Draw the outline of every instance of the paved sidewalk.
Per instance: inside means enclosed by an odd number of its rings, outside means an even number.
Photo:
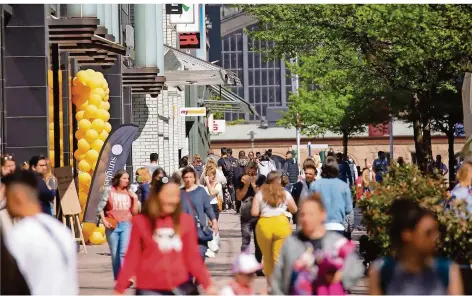
[[[78,258],[79,272],[80,294],[85,295],[109,295],[113,293],[114,282],[111,267],[111,260],[109,253],[108,244],[98,246],[87,246],[88,254],[80,253]],[[220,223],[221,249],[215,258],[207,258],[206,263],[209,269],[217,287],[221,287],[227,283],[231,278],[231,266],[234,256],[240,252],[241,238],[239,216],[232,212],[227,212],[220,215]],[[354,294],[366,294],[365,284],[362,280],[357,287],[351,292]],[[264,278],[258,277],[255,284],[256,291],[265,289],[266,283]],[[134,295],[134,289],[129,289],[127,294]]]

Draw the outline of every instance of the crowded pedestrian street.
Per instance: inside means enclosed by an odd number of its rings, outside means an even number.
[[[82,251],[78,256],[78,268],[80,291],[80,295],[108,295],[113,294],[114,287],[113,274],[110,268],[109,259],[109,248],[105,244],[97,246],[87,246],[88,255],[85,255]],[[221,288],[229,282],[232,278],[231,268],[234,257],[240,253],[241,235],[239,218],[234,211],[229,211],[221,214],[220,218],[221,244],[221,249],[215,258],[208,258],[206,262],[210,272],[215,281],[218,288]],[[367,289],[364,278],[351,291],[351,294],[364,295],[367,291]],[[260,277],[255,280],[254,289],[261,292],[265,291],[267,287],[264,277]],[[354,239],[358,239],[364,232],[355,232],[353,235]],[[134,295],[134,291],[131,289],[127,291],[127,295]]]
[[[0,4],[0,158],[0,295],[472,295],[472,45],[471,5],[414,3],[353,3],[333,4],[265,3],[220,4],[140,2],[98,4],[85,0],[80,3],[48,4]]]

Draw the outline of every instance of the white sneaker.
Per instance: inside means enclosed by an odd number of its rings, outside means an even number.
[[[210,258],[214,258],[216,256],[214,252],[209,249],[208,248],[205,254],[206,257]]]

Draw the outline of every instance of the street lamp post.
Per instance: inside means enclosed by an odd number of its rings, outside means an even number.
[[[300,165],[300,134],[301,120],[300,115],[301,114],[297,113],[296,118],[296,135],[297,155],[297,164]],[[292,93],[297,94],[298,94],[299,84],[299,78],[297,74],[293,75],[292,76]],[[290,61],[292,65],[297,64],[298,62],[298,57],[296,57]]]
[[[254,137],[255,133],[254,131],[250,131],[249,136],[250,134],[251,148],[252,153],[254,150]]]

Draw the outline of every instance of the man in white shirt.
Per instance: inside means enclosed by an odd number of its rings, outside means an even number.
[[[79,293],[77,269],[76,244],[69,229],[49,215],[43,214],[38,197],[37,182],[35,175],[28,171],[18,171],[2,179],[5,186],[5,192],[8,212],[12,217],[21,219],[5,234],[5,242],[6,246],[14,258],[30,289],[32,295],[75,295]]]

